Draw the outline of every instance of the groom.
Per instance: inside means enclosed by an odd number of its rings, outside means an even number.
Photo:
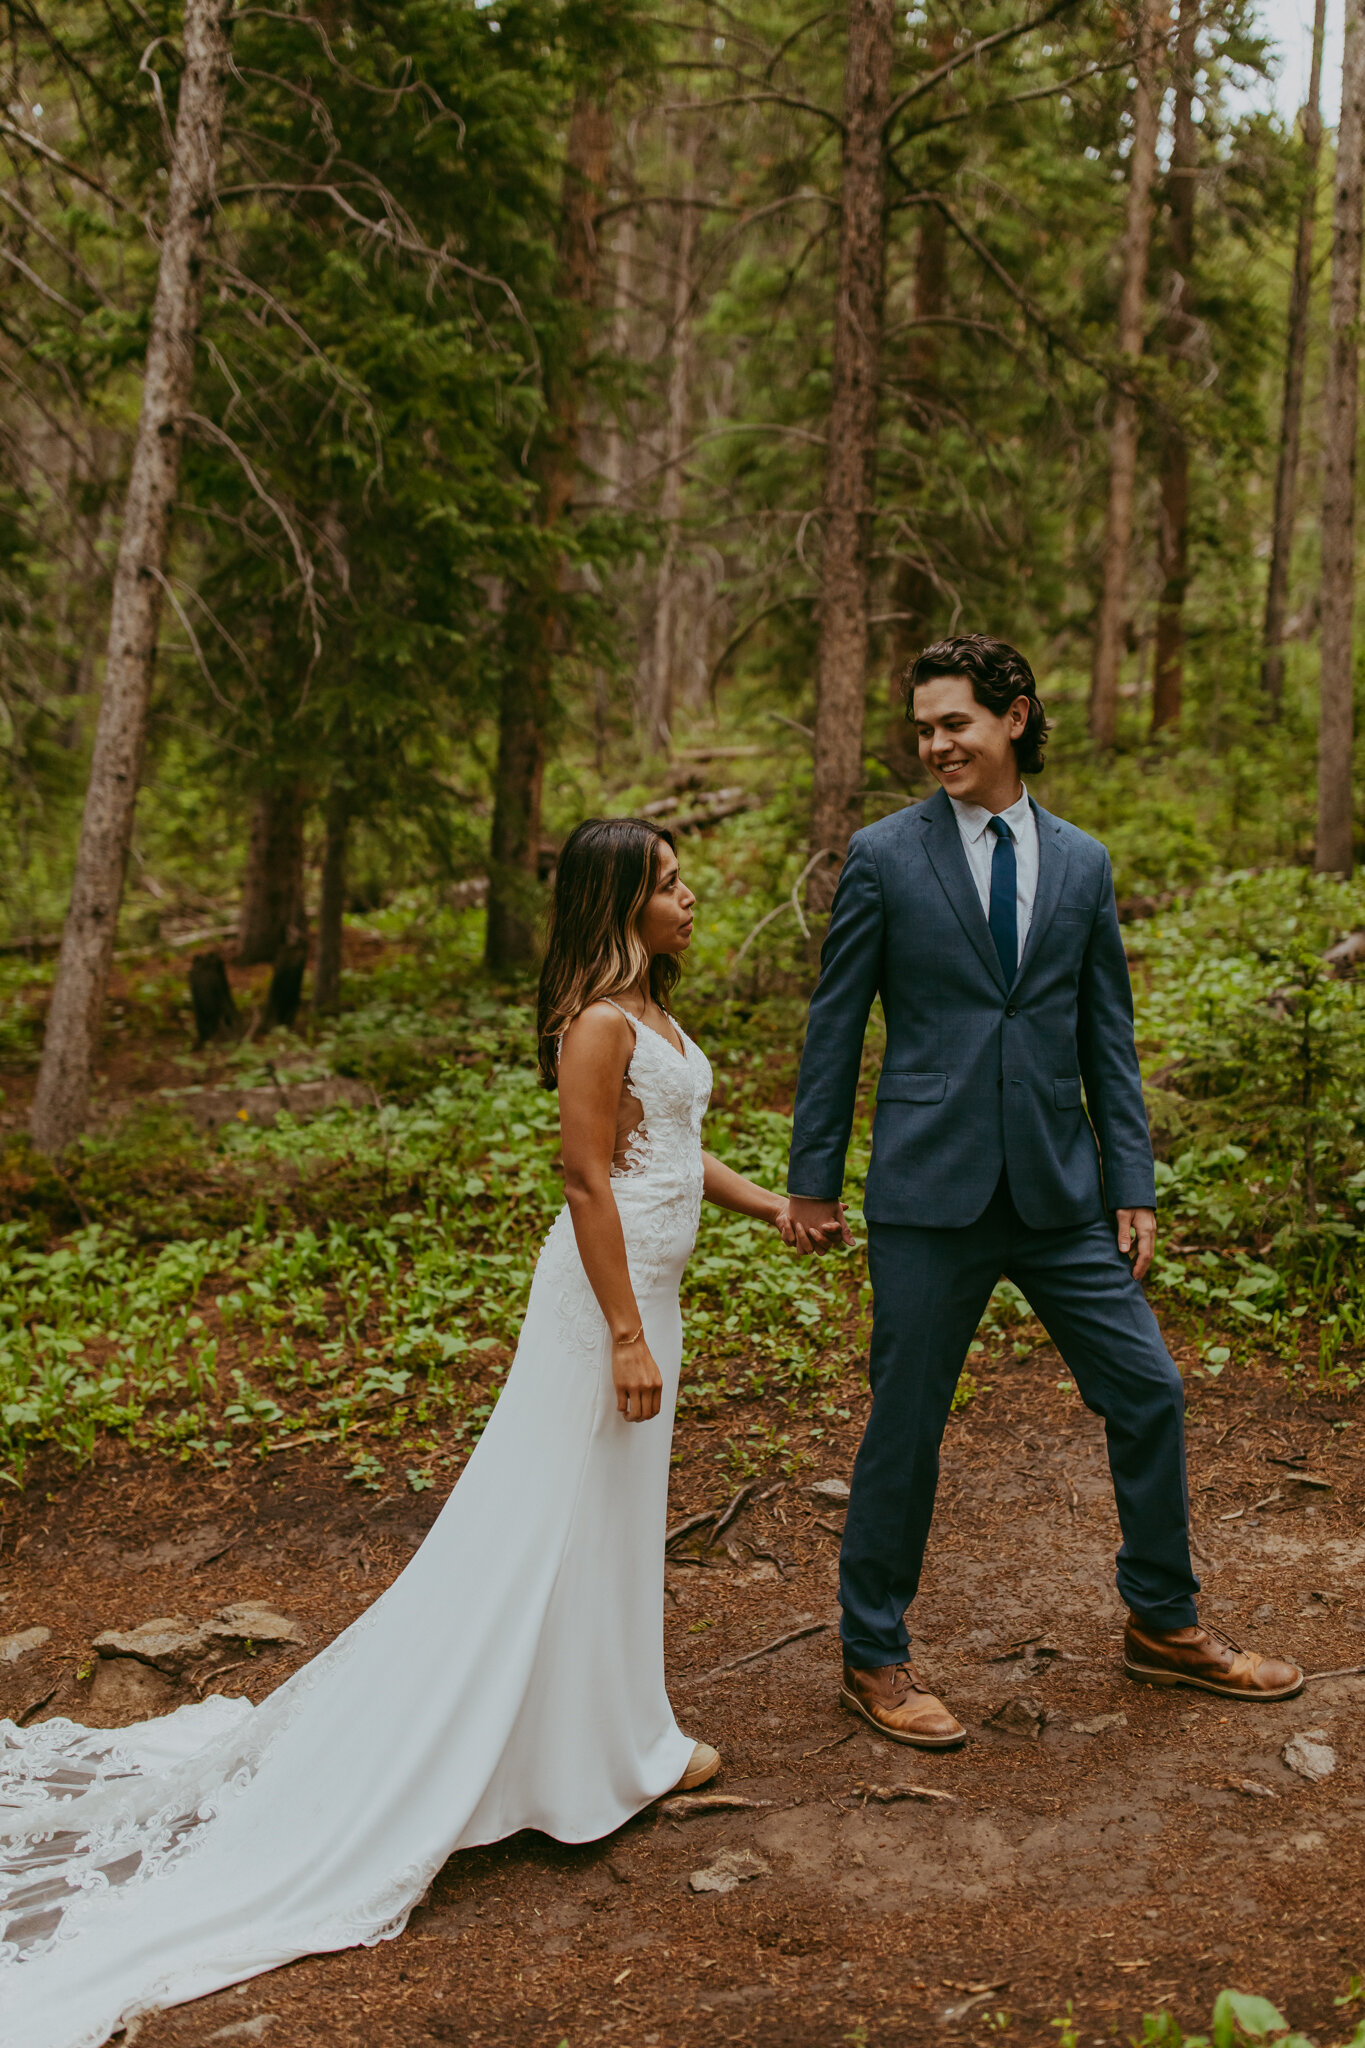
[[[1129,1610],[1123,1660],[1132,1678],[1250,1701],[1286,1699],[1304,1682],[1298,1666],[1242,1649],[1197,1621],[1189,1546],[1181,1381],[1141,1289],[1155,1241],[1153,1162],[1134,1041],[1131,994],[1105,848],[1033,802],[1020,777],[1041,770],[1047,725],[1030,666],[1012,646],[972,633],[931,646],[910,666],[908,707],[923,762],[941,786],[937,794],[854,835],[834,902],[800,1070],[788,1180],[792,1234],[803,1251],[851,1241],[839,1203],[866,1023],[873,998],[880,995],[887,1029],[864,1206],[874,1301],[870,1416],[854,1468],[840,1567],[845,1704],[890,1739],[926,1749],[956,1747],[966,1732],[911,1664],[904,1614],[916,1593],[933,1510],[941,1440],[968,1344],[1000,1276],[1019,1285],[1059,1348],[1088,1407],[1103,1416],[1121,1530],[1116,1584]]]

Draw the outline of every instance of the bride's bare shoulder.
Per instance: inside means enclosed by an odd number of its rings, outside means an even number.
[[[576,1016],[565,1030],[560,1060],[561,1072],[566,1061],[573,1067],[582,1067],[628,1063],[634,1044],[634,1032],[630,1022],[622,1010],[606,1000],[590,1003]]]

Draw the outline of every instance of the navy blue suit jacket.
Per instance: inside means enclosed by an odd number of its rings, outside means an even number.
[[[1107,852],[1099,842],[1033,803],[1039,835],[1039,876],[1027,942],[1016,976],[1007,982],[972,878],[950,801],[943,791],[854,835],[835,896],[800,1068],[787,1187],[794,1194],[833,1200],[841,1191],[866,1024],[873,998],[881,996],[888,1040],[878,1090],[865,1213],[870,1222],[962,1228],[982,1215],[1005,1168],[1018,1213],[1033,1228],[1060,1228],[1093,1221],[1108,1208],[1155,1206],[1153,1161],[1134,1040],[1131,991]]]

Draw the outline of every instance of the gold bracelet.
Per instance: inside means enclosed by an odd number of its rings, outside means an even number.
[[[630,1337],[613,1338],[613,1343],[631,1344],[640,1339],[643,1335],[643,1321],[636,1330]]]

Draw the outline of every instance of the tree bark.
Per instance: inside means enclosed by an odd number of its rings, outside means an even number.
[[[848,0],[841,208],[832,375],[823,494],[819,632],[810,855],[830,855],[811,872],[810,903],[818,911],[828,907],[851,834],[859,825],[868,640],[868,597],[878,430],[879,362],[884,292],[886,144],[893,48],[894,0]]]
[[[931,440],[936,433],[944,328],[939,324],[948,307],[948,221],[938,206],[922,207],[917,231],[912,300],[912,326],[905,355],[906,409],[909,426]],[[941,604],[941,593],[927,561],[904,558],[897,567],[893,588],[893,620],[890,633],[893,681],[932,635],[932,626]],[[948,190],[963,153],[958,142],[932,136],[924,146],[924,169],[918,182],[935,190]],[[956,44],[957,21],[940,18],[931,36],[928,53],[929,69],[936,70],[951,58]],[[893,693],[892,709],[897,773],[914,775],[920,768]]]
[[[307,930],[304,891],[304,834],[306,795],[302,783],[296,779],[269,786],[257,796],[244,878],[236,957],[238,966],[273,961],[285,943],[299,938]]]
[[[1132,531],[1139,420],[1137,398],[1126,389],[1115,396],[1109,441],[1110,473],[1102,568],[1102,589],[1093,655],[1090,702],[1090,733],[1097,748],[1111,749],[1116,739],[1118,691],[1124,636],[1124,618]],[[1118,355],[1122,373],[1140,360],[1143,347],[1143,314],[1150,253],[1153,184],[1156,165],[1157,117],[1152,0],[1138,0],[1133,35],[1136,78],[1126,224],[1121,250],[1122,270],[1118,330]]]
[[[1321,677],[1316,871],[1349,875],[1353,860],[1352,768],[1353,730],[1354,492],[1358,401],[1359,319],[1362,249],[1362,174],[1365,151],[1365,0],[1346,0],[1341,113],[1338,125],[1325,408],[1322,523]]]
[[[546,729],[550,712],[553,663],[562,640],[562,608],[558,559],[551,547],[539,568],[519,587],[509,587],[490,854],[485,961],[491,972],[515,971],[533,964],[537,952],[538,862]],[[531,458],[537,483],[536,520],[551,537],[571,505],[577,472],[581,384],[601,268],[595,216],[607,181],[612,137],[611,111],[592,96],[583,92],[572,109],[564,178],[556,287],[558,298],[577,315],[577,333],[546,367],[546,420]]]
[[[682,462],[689,432],[694,360],[691,308],[698,211],[690,202],[694,198],[701,134],[698,122],[691,122],[682,153],[684,166],[683,201],[679,214],[670,323],[672,342],[667,398],[664,471],[661,488],[660,517],[666,540],[657,578],[646,742],[651,753],[670,753],[680,604],[679,545],[682,504]]]
[[[1281,423],[1275,489],[1271,555],[1265,612],[1262,684],[1271,718],[1278,718],[1283,698],[1285,634],[1312,280],[1312,261],[1321,141],[1320,91],[1326,0],[1316,0],[1309,91],[1302,115],[1305,181],[1300,203],[1289,309]]]
[[[907,407],[911,424],[929,436],[933,433],[935,421],[933,399],[938,383],[942,328],[935,324],[947,308],[947,221],[937,207],[925,207],[918,229],[911,317],[926,325],[913,327],[906,353]],[[894,676],[925,643],[941,597],[929,568],[922,560],[903,559],[897,567],[893,589],[892,663]]]
[[[31,1124],[33,1141],[43,1152],[58,1152],[81,1132],[86,1116],[135,814],[169,543],[202,306],[202,251],[210,228],[229,72],[230,0],[186,0],[180,87],[165,217],[141,402],[113,587],[103,688],[69,907],[49,1013]]]
[[[329,795],[325,810],[325,837],[318,920],[318,939],[313,992],[314,1009],[321,1014],[335,1013],[339,1008],[347,842],[349,823],[349,804],[346,792],[335,788]]]
[[[1200,0],[1180,0],[1174,60],[1175,82],[1172,148],[1167,185],[1170,259],[1166,329],[1166,352],[1171,381],[1171,407],[1162,436],[1158,549],[1162,588],[1157,611],[1152,721],[1153,734],[1180,719],[1183,693],[1184,611],[1188,581],[1189,445],[1178,412],[1195,332],[1192,276],[1199,137],[1193,110]]]

